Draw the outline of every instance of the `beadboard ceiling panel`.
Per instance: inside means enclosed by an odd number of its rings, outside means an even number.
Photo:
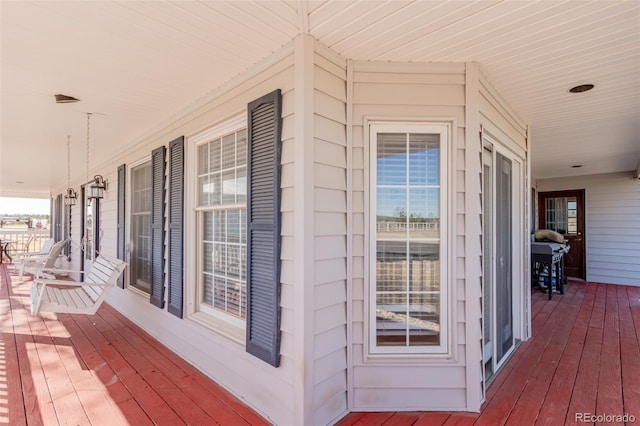
[[[640,4],[637,0],[603,1],[537,1],[481,0],[477,1],[393,0],[284,0],[218,1],[0,2],[1,84],[0,196],[49,196],[49,190],[66,182],[66,135],[71,135],[73,178],[86,176],[86,112],[93,112],[89,164],[93,167],[140,141],[150,130],[159,128],[219,87],[292,41],[298,34],[307,33],[346,58],[365,61],[478,62],[486,79],[531,128],[533,176],[540,178],[624,171],[634,169],[640,157]],[[79,104],[56,105],[52,99],[55,92],[80,97]],[[579,94],[568,94],[569,87],[585,83],[595,83],[595,90]]]

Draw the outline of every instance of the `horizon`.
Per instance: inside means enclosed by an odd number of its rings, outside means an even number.
[[[50,216],[50,200],[42,198],[27,198],[5,197],[0,197],[0,215],[20,216],[21,215],[33,215]]]

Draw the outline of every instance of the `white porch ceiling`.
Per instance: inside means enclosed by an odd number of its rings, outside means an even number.
[[[0,196],[48,196],[51,188],[66,185],[66,137],[71,134],[72,178],[86,175],[86,112],[92,112],[90,163],[92,167],[139,141],[141,136],[171,119],[176,114],[303,33],[308,33],[345,57],[360,60],[442,62],[477,61],[495,88],[531,127],[534,176],[540,178],[634,170],[640,158],[640,1],[619,1],[419,1],[274,0],[270,1],[203,1],[1,2],[1,91]],[[56,105],[53,96],[56,92],[78,97],[81,103]],[[584,83],[596,84],[595,90],[580,94],[568,94],[569,87]]]

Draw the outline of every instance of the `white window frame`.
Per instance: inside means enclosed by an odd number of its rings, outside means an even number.
[[[234,117],[224,122],[188,139],[187,148],[185,186],[185,243],[185,273],[187,286],[185,286],[186,318],[217,332],[240,344],[245,344],[246,320],[242,319],[207,306],[201,303],[204,289],[201,278],[202,258],[202,211],[209,211],[229,209],[240,206],[242,204],[226,205],[215,208],[209,206],[205,207],[198,207],[198,194],[197,149],[201,145],[224,136],[247,128],[247,117],[245,113]],[[245,202],[244,207],[248,207]]]
[[[368,326],[369,355],[373,357],[410,357],[430,355],[439,358],[451,356],[451,305],[452,290],[449,275],[450,264],[449,241],[451,234],[449,224],[449,207],[450,203],[449,186],[449,177],[450,161],[449,148],[453,137],[452,132],[452,122],[426,121],[414,122],[370,121],[369,126],[369,200],[368,261],[369,290],[368,295]],[[440,182],[440,233],[439,237],[440,257],[440,344],[431,346],[377,346],[376,321],[377,292],[376,287],[376,251],[377,239],[376,235],[377,211],[377,133],[423,133],[440,134],[439,178]]]
[[[131,218],[133,199],[133,169],[146,163],[151,163],[153,157],[147,156],[127,166],[127,176],[129,176],[126,183],[127,189],[126,187],[127,194],[125,206],[125,228],[126,242],[125,251],[127,260],[130,264],[132,263],[131,256],[132,222]],[[150,293],[131,285],[131,273],[130,268],[126,268],[129,272],[125,274],[125,288],[139,296],[149,300]]]

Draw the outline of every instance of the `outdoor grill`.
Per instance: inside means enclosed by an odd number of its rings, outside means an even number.
[[[563,284],[566,284],[566,277],[564,274],[564,254],[569,252],[569,245],[555,242],[531,242],[532,273],[532,284],[536,282],[542,290],[548,292],[548,298],[551,299],[553,292],[555,286],[561,294],[564,294]]]

